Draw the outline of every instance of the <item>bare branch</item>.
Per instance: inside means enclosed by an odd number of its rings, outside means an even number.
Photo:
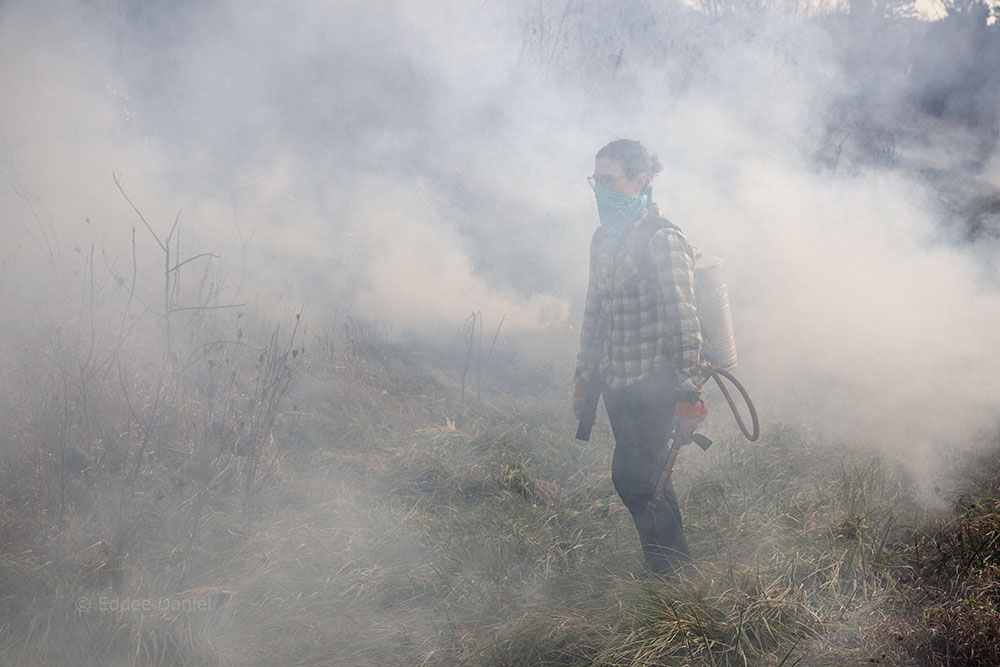
[[[3,178],[15,195],[25,202],[38,229],[41,239],[36,238],[35,234],[24,224],[20,225],[24,232],[42,251],[56,275],[60,275],[60,268],[62,264],[62,258],[57,241],[57,236],[50,212],[40,197],[28,191],[21,179],[12,157],[5,133],[0,125],[0,153],[2,153],[2,165],[6,166],[2,174]]]
[[[117,175],[112,172],[113,179],[117,187],[124,198],[130,205],[135,212],[164,252],[167,252],[167,248],[146,220],[142,213],[127,195],[125,192]]]
[[[178,306],[170,308],[171,312],[188,311],[193,310],[202,311],[227,309],[243,307],[248,305],[248,302],[247,302],[233,304],[221,305],[186,306],[187,307]]]
[[[168,272],[173,272],[177,270],[181,267],[188,263],[204,257],[219,258],[220,256],[210,252],[204,252],[189,258],[177,264],[172,268],[169,269]]]
[[[167,236],[168,242],[173,235],[178,225],[181,214],[183,209],[179,209],[173,224],[169,233]]]

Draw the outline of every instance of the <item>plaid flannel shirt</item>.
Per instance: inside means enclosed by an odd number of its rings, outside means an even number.
[[[590,276],[581,332],[581,344],[575,376],[575,382],[590,382],[597,374],[608,388],[621,388],[668,369],[677,372],[677,388],[687,391],[699,391],[704,381],[702,371],[707,366],[701,355],[703,339],[696,311],[694,288],[695,251],[681,232],[671,226],[660,229],[649,240],[648,252],[640,248],[643,240],[637,232],[646,216],[661,217],[656,206],[649,209],[624,232],[621,242],[613,253],[605,252],[606,229],[599,227],[591,242]],[[641,270],[651,262],[655,272]]]

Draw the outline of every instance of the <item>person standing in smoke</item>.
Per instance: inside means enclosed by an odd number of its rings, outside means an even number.
[[[694,280],[695,251],[679,228],[664,219],[652,199],[651,180],[662,170],[662,165],[639,141],[620,139],[605,145],[596,155],[594,175],[588,179],[595,194],[601,223],[591,240],[589,285],[581,330],[581,344],[575,373],[574,410],[580,420],[600,387],[615,440],[612,468],[613,485],[631,514],[639,535],[646,564],[654,573],[669,574],[691,559],[675,493],[669,480],[661,497],[654,501],[654,494],[671,434],[686,442],[707,412],[699,394],[709,367],[702,356],[702,333],[696,311]]]

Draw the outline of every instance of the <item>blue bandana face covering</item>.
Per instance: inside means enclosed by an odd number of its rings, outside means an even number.
[[[607,240],[605,246],[605,252],[610,253],[616,250],[628,225],[639,217],[647,204],[647,195],[636,196],[617,193],[598,186],[594,190],[596,198],[601,225],[607,228]]]

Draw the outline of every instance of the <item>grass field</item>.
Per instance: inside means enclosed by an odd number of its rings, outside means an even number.
[[[802,424],[784,424],[765,414],[760,441],[746,443],[719,408],[708,427],[718,439],[710,450],[684,449],[674,476],[696,565],[672,581],[644,575],[633,526],[610,483],[610,430],[601,418],[589,443],[574,440],[566,383],[573,352],[567,339],[540,341],[535,348],[498,351],[486,369],[467,371],[458,342],[453,355],[386,342],[376,326],[349,321],[336,331],[304,340],[291,327],[211,353],[186,367],[170,362],[152,367],[116,362],[93,374],[43,373],[60,365],[21,367],[22,379],[6,387],[0,575],[0,656],[10,665],[658,665],[995,664],[1000,656],[1000,521],[996,447],[954,461],[967,471],[968,488],[940,492],[945,510],[928,510],[905,467],[869,447],[823,441]]]

